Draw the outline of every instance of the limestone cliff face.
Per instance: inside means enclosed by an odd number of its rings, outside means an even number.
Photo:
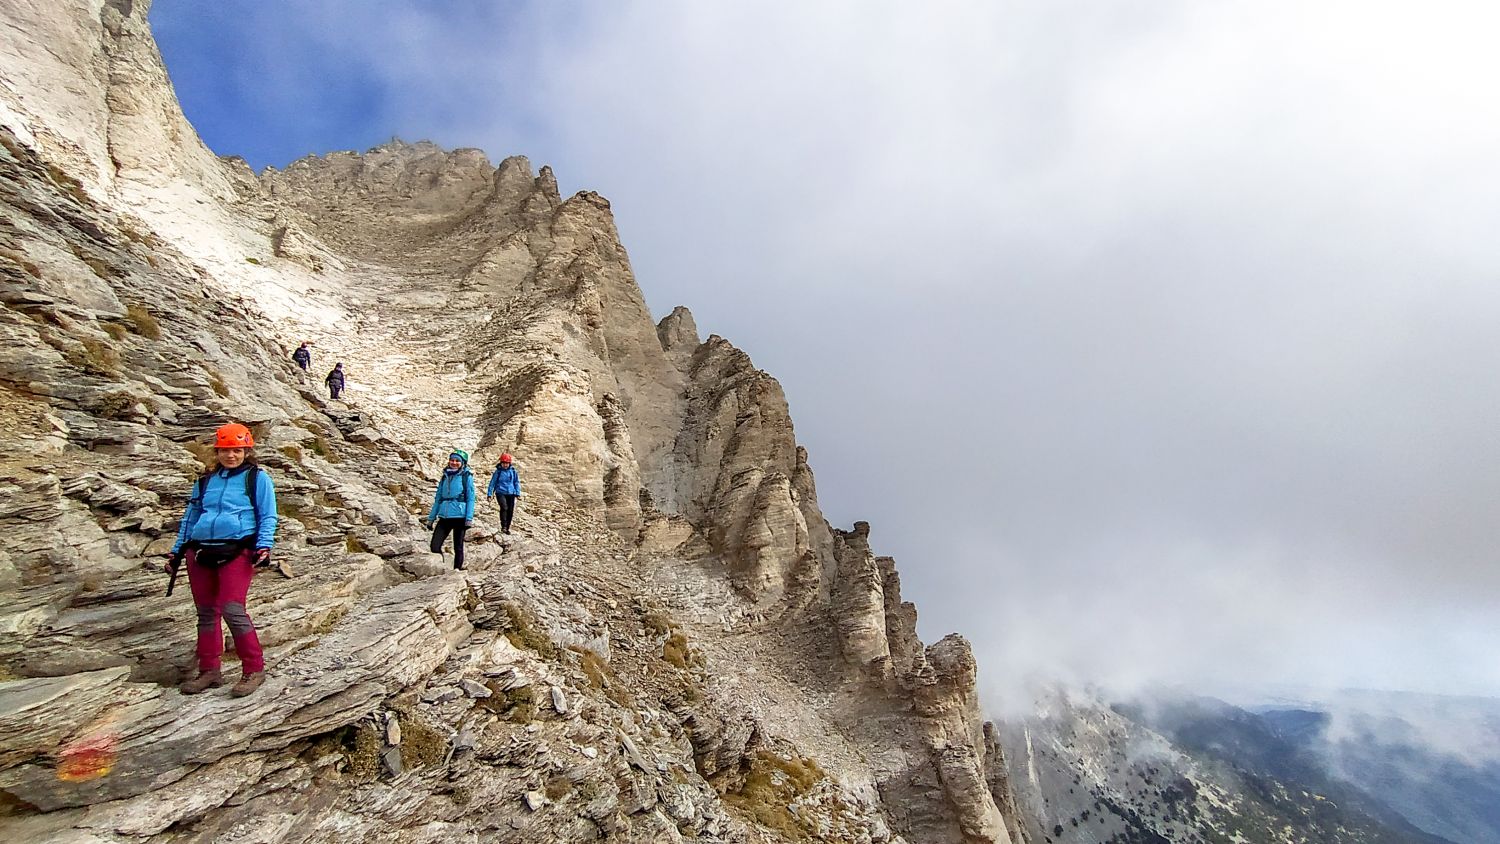
[[[0,243],[0,675],[0,831],[22,840],[114,841],[592,840],[1004,842],[1021,838],[1001,759],[978,711],[973,655],[960,637],[923,647],[892,560],[872,552],[868,524],[843,533],[827,524],[780,385],[722,337],[703,339],[685,307],[654,324],[604,198],[588,192],[562,199],[553,173],[516,156],[493,166],[482,152],[395,141],[364,153],[335,153],[260,173],[207,152],[179,111],[145,20],[147,2],[0,0]],[[277,484],[282,520],[276,552],[293,576],[258,579],[250,602],[273,666],[267,687],[242,704],[214,695],[184,699],[172,684],[191,663],[191,607],[183,593],[167,600],[151,561],[168,547],[209,431],[229,417],[254,426],[260,460]],[[425,514],[440,462],[451,447],[470,448],[478,485],[502,450],[515,454],[525,493],[516,537],[495,537],[482,507],[463,575],[426,550],[414,516]],[[72,751],[104,742],[115,760],[106,777],[59,778]],[[351,378],[344,401],[326,400],[318,382],[336,360]],[[299,341],[312,341],[316,365],[309,379],[286,356]]]

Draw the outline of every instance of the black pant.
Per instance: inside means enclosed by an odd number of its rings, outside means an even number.
[[[500,493],[495,496],[500,509],[502,531],[508,534],[514,515],[518,496],[509,494]]]
[[[331,399],[338,399],[344,387],[342,383],[330,383],[329,386]]]
[[[462,569],[464,562],[464,541],[467,528],[467,521],[463,518],[443,518],[438,520],[434,526],[429,550],[434,553],[441,553],[443,545],[451,531],[454,539],[454,569]]]

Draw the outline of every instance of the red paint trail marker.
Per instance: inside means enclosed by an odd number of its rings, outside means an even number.
[[[117,758],[118,737],[113,731],[86,736],[65,746],[58,754],[57,777],[62,782],[84,782],[100,778],[110,773]]]

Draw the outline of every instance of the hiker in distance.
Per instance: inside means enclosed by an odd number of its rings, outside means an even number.
[[[308,371],[311,363],[311,354],[308,342],[304,341],[299,346],[292,354],[292,358],[299,366],[303,372]]]
[[[441,553],[449,533],[453,536],[454,551],[453,566],[456,571],[464,569],[464,546],[465,534],[474,516],[476,495],[472,475],[468,466],[468,453],[460,449],[451,451],[443,476],[439,480],[427,522],[432,531],[430,552]]]
[[[514,467],[511,455],[507,453],[502,453],[487,487],[487,500],[498,498],[498,505],[500,509],[502,533],[507,535],[511,533],[510,527],[513,519],[517,500],[520,495],[520,488],[517,471]]]
[[[269,474],[259,468],[252,452],[254,444],[252,432],[243,424],[229,423],[218,428],[215,435],[216,463],[196,481],[166,566],[173,576],[185,562],[197,615],[197,676],[179,686],[183,694],[196,694],[221,685],[222,621],[228,624],[243,675],[230,691],[235,697],[253,693],[264,681],[264,658],[257,634],[246,608],[248,590],[256,569],[269,566],[278,519],[274,485]]]
[[[345,376],[341,361],[325,376],[325,383],[328,387],[330,392],[330,397],[333,401],[338,399],[345,386]]]

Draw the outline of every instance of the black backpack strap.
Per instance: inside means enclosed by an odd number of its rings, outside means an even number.
[[[252,463],[245,472],[245,490],[251,504],[254,517],[255,532],[252,538],[252,547],[258,541],[260,514],[257,498],[258,474],[260,468]]]

